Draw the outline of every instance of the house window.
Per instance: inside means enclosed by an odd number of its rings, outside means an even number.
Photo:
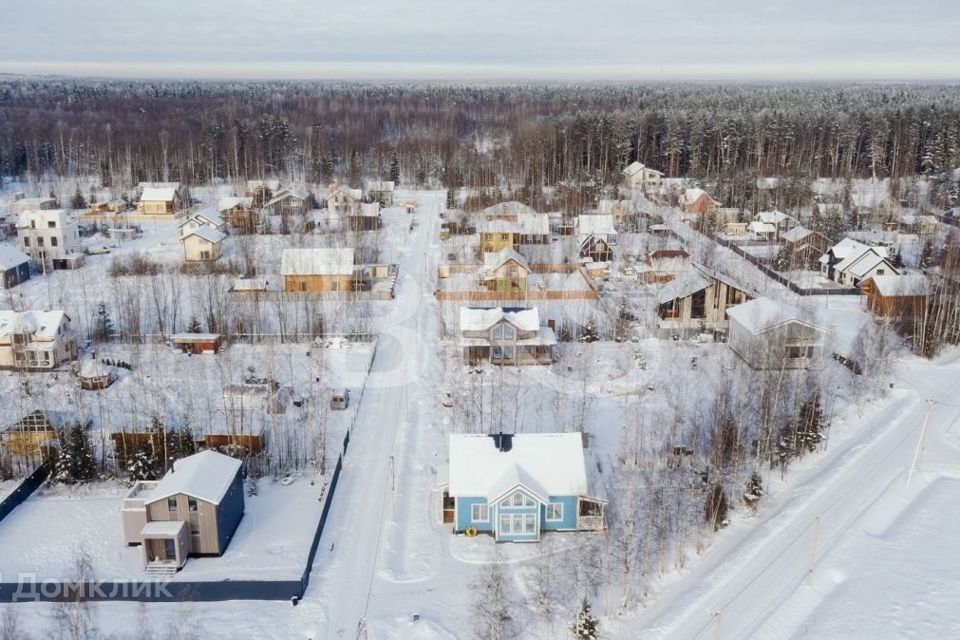
[[[471,504],[471,521],[476,522],[487,522],[489,519],[488,505],[484,503]]]
[[[49,222],[48,220],[47,227],[50,228],[56,228],[56,222],[52,220],[50,220]]]
[[[499,346],[493,346],[492,349],[492,358],[495,359],[501,359],[502,357],[502,348]]]
[[[503,334],[503,326],[498,324],[493,328],[492,333],[492,338],[497,339],[501,338]]]
[[[339,283],[335,281],[332,281],[330,285],[330,290],[333,291],[338,291],[338,287]]]
[[[562,521],[563,517],[564,505],[561,503],[547,503],[545,519],[548,521]]]
[[[57,247],[58,245],[58,239],[55,237],[51,237],[50,240],[50,245],[53,247]]]
[[[517,507],[533,507],[536,503],[533,499],[521,491],[517,491],[508,498],[505,504],[508,506]]]
[[[503,328],[503,335],[505,339],[510,340],[514,339],[514,335],[515,335],[513,327],[509,325],[505,325]]]
[[[813,347],[807,346],[789,346],[786,351],[787,358],[792,359],[813,358]]]
[[[504,359],[509,360],[514,360],[514,354],[515,350],[513,346],[506,346],[504,349]]]
[[[193,512],[197,512],[198,508],[198,504],[195,498],[190,497],[188,500],[188,511]]]
[[[300,283],[299,281],[299,291],[306,291],[306,282],[301,281]]]
[[[172,496],[167,498],[167,505],[168,511],[173,513],[177,512],[177,500],[176,496]]]
[[[43,247],[44,245],[44,239],[41,235],[36,238],[38,248],[39,247]]]
[[[878,275],[883,275],[885,274],[885,270],[883,269],[878,269],[876,273]]]
[[[23,243],[24,247],[29,247],[30,245],[30,238],[28,237],[23,237]]]
[[[499,521],[500,526],[499,531],[501,535],[536,535],[536,514],[501,514]]]

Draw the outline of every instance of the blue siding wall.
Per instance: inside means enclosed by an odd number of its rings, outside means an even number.
[[[456,499],[456,514],[455,531],[463,531],[468,527],[473,526],[479,531],[484,532],[493,531],[492,508],[490,513],[491,519],[486,522],[475,522],[471,520],[471,506],[474,504],[486,504],[486,498],[482,497],[461,497]]]
[[[242,467],[241,466],[217,509],[217,519],[220,554],[224,553],[239,523],[243,516],[245,507],[243,486]]]
[[[551,496],[548,500],[552,503],[559,503],[563,504],[563,517],[562,521],[548,521],[546,518],[546,506],[541,506],[541,521],[543,530],[572,530],[576,528],[577,516],[576,517],[577,503],[577,497],[573,496]]]

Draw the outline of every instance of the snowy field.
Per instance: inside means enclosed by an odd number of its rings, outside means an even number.
[[[82,557],[89,559],[92,574],[96,579],[112,580],[145,578],[141,547],[129,547],[124,543],[121,509],[124,495],[130,488],[120,483],[97,483],[86,487],[43,486],[0,523],[0,548],[22,550],[0,555],[0,574],[10,581],[22,574],[34,574],[39,580],[76,579],[75,564]],[[306,472],[287,486],[268,477],[259,480],[257,496],[245,495],[245,513],[225,554],[218,558],[191,558],[173,580],[228,580],[232,579],[295,580],[300,577],[322,508],[322,478]]]

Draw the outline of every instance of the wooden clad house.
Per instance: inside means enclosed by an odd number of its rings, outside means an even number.
[[[350,291],[354,290],[354,248],[288,248],[283,251],[281,262],[281,275],[284,281],[284,290],[290,292],[329,292]]]
[[[231,197],[219,199],[217,208],[219,216],[228,222],[231,228],[236,229],[243,233],[251,234],[255,231],[260,222],[258,211],[253,208],[253,197]]]
[[[525,258],[511,248],[506,248],[496,253],[484,253],[484,262],[480,275],[480,284],[489,291],[527,291],[527,280],[531,272],[530,267]]]
[[[723,331],[728,327],[727,309],[748,300],[752,297],[747,291],[726,277],[716,273],[711,273],[699,265],[695,265],[692,270],[679,274],[660,289],[657,298],[658,329],[661,337],[689,337],[703,331]]]
[[[185,186],[178,182],[144,182],[139,184],[141,191],[137,207],[137,211],[143,214],[159,215],[172,214],[191,206],[191,199]]]
[[[685,213],[703,214],[713,207],[717,207],[722,204],[710,196],[705,190],[698,188],[686,188],[680,197],[680,206]]]
[[[780,234],[780,238],[784,243],[783,253],[789,264],[796,267],[809,269],[818,267],[818,258],[826,252],[830,242],[824,235],[798,225]]]
[[[589,495],[582,433],[540,434],[454,434],[449,437],[449,467],[441,471],[440,483],[444,488],[442,520],[453,524],[453,531],[471,536],[479,534],[492,535],[497,542],[537,542],[546,531],[601,531],[605,528],[604,517],[605,500]]]
[[[223,343],[223,336],[218,333],[178,333],[170,336],[170,341],[172,345],[185,353],[199,354],[214,353],[219,350]]]
[[[4,455],[20,456],[35,458],[41,458],[52,448],[58,446],[60,435],[67,426],[78,422],[74,415],[58,411],[46,411],[36,410],[0,430],[0,442]],[[90,427],[88,422],[83,427]]]
[[[459,315],[460,343],[464,361],[470,364],[486,361],[502,365],[551,364],[553,360],[553,348],[558,343],[551,327],[541,326],[538,309],[502,308],[475,308],[461,307]]]
[[[284,216],[297,216],[305,214],[310,205],[311,198],[309,194],[303,191],[291,187],[287,187],[275,193],[272,198],[263,204],[263,211],[269,215]]]
[[[921,316],[925,313],[929,286],[925,276],[918,274],[907,275],[876,275],[868,277],[860,285],[860,292],[864,297],[866,309],[872,314],[882,317],[904,317],[909,318]]]
[[[164,571],[181,569],[188,556],[220,556],[225,552],[244,514],[244,499],[242,465],[239,460],[210,450],[206,450],[174,462],[172,469],[159,481],[138,481],[124,499],[122,508],[124,537],[128,545],[142,545],[145,568]]]
[[[223,243],[226,236],[221,230],[207,226],[199,226],[187,232],[181,237],[184,253],[184,259],[188,262],[211,262],[216,260],[222,255]]]
[[[826,328],[802,318],[800,312],[791,306],[765,297],[761,297],[730,308],[727,312],[730,319],[728,342],[730,346],[752,369],[798,369],[816,368],[821,365],[825,338],[827,332]]]

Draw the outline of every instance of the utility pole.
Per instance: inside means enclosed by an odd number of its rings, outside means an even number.
[[[935,400],[931,398],[926,399],[927,409],[926,413],[912,461],[906,480],[906,486],[909,487],[914,471],[919,465],[925,442],[926,434],[930,416]]]

